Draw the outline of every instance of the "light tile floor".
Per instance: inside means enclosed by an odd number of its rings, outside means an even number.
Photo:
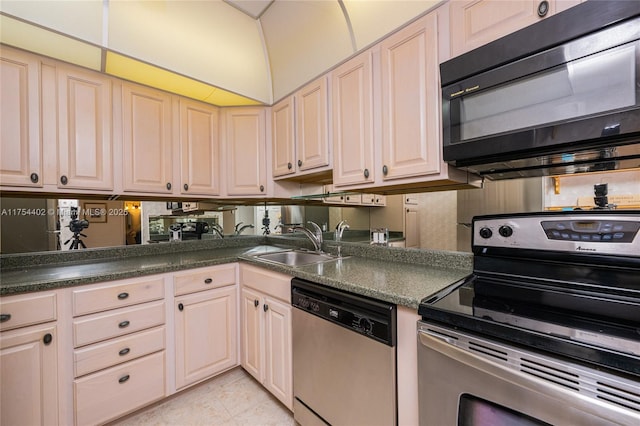
[[[111,424],[113,426],[165,425],[180,426],[212,425],[231,426],[249,425],[254,426],[290,426],[295,425],[292,413],[286,408],[247,373],[242,368],[238,367],[199,385],[179,393],[168,400],[134,413]]]

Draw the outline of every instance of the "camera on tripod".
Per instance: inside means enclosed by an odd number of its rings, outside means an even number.
[[[65,245],[71,242],[70,250],[75,249],[79,249],[79,247],[86,248],[86,246],[80,238],[81,236],[86,238],[87,236],[81,233],[83,230],[89,227],[89,222],[86,220],[78,220],[78,207],[71,207],[70,216],[71,220],[68,226],[73,233],[73,237],[68,240],[64,242]]]

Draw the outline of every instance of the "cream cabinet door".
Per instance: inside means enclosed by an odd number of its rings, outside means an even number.
[[[0,425],[53,425],[58,424],[58,387],[57,335],[55,324],[50,323],[41,325],[23,328],[0,333]]]
[[[359,184],[366,184],[374,181],[374,155],[372,122],[373,122],[372,63],[372,51],[366,51],[336,68],[331,74],[332,88],[333,140],[334,151],[333,156],[333,185],[337,187],[341,186]]]
[[[242,367],[261,383],[264,381],[264,350],[262,349],[264,345],[263,321],[262,308],[262,297],[259,293],[247,288],[243,288],[241,294],[241,316],[242,320],[241,329],[241,363]]]
[[[59,188],[113,190],[112,131],[112,87],[111,78],[75,67],[60,65],[58,69],[58,169],[57,183]]]
[[[382,113],[382,179],[387,180],[435,174],[440,173],[440,113],[438,50],[438,12],[433,12],[386,39],[381,44]]]
[[[294,129],[295,118],[294,108],[295,102],[293,96],[289,96],[272,107],[272,144],[273,150],[272,154],[273,160],[273,176],[276,177],[289,175],[296,172],[295,157],[296,153],[295,146],[295,127]]]
[[[0,164],[0,186],[19,186],[42,187],[43,183],[42,170],[42,145],[40,125],[40,107],[39,62],[37,57],[3,46],[0,49]]]
[[[292,307],[266,295],[264,302],[265,328],[266,372],[264,386],[283,403],[288,409],[293,410],[292,355],[292,312]]]
[[[172,118],[171,103],[171,96],[167,93],[145,87],[123,82],[122,88],[123,166],[124,181],[123,186],[125,191],[150,193],[171,194],[173,189],[172,185],[173,169],[172,157],[176,154],[172,151],[171,122]]]
[[[405,239],[405,247],[408,248],[414,247],[419,248],[420,246],[420,239],[419,216],[419,211],[417,207],[405,207],[405,227],[404,231]]]
[[[237,353],[237,305],[236,286],[230,286],[175,298],[176,309],[175,318],[176,353],[176,385],[178,389],[206,378],[238,364]]]
[[[327,100],[328,96],[327,77],[324,76],[302,88],[296,95],[296,152],[297,156],[296,163],[299,172],[324,167],[330,165],[330,153],[328,115],[328,107]]]
[[[474,49],[534,23],[549,16],[555,12],[556,0],[545,1],[541,0],[513,0],[509,1],[497,0],[459,0],[450,2],[451,40],[451,53],[453,57]],[[547,4],[546,9],[543,3]]]
[[[221,163],[219,141],[218,108],[184,98],[180,98],[180,140],[181,162],[181,181],[180,193],[187,195],[220,195],[220,171]]]
[[[227,194],[231,196],[254,195],[266,195],[266,109],[261,107],[241,107],[226,109],[225,138],[225,144],[227,152],[226,162],[227,168]]]

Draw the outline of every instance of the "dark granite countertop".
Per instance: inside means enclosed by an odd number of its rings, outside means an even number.
[[[0,296],[53,289],[176,271],[239,261],[245,262],[336,288],[417,309],[420,300],[460,280],[471,272],[471,255],[464,253],[392,248],[370,247],[365,245],[342,243],[343,259],[312,265],[293,267],[265,262],[254,255],[291,248],[291,240],[284,237],[277,238],[265,237],[232,242],[226,241],[155,245],[151,248],[140,248],[132,250],[112,249],[97,253],[54,255],[27,255],[2,259],[2,271],[0,277]],[[335,253],[337,242],[326,242],[324,249]]]

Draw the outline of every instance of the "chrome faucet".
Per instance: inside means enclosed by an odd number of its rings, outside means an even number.
[[[220,238],[224,238],[224,232],[221,226],[217,223],[212,223],[210,226],[210,227]]]
[[[347,225],[346,220],[343,220],[337,224],[335,231],[335,241],[338,242],[342,240],[342,235],[345,230],[350,228],[348,224]]]
[[[323,240],[322,231],[320,227],[314,222],[308,220],[308,223],[315,227],[315,232],[312,231],[302,226],[294,226],[290,232],[294,232],[298,231],[304,233],[312,243],[316,252],[320,252],[322,246]]]
[[[239,223],[235,225],[235,235],[237,236],[241,234],[244,230],[248,228],[253,229],[255,225],[251,224],[241,226],[243,222],[239,222]]]

